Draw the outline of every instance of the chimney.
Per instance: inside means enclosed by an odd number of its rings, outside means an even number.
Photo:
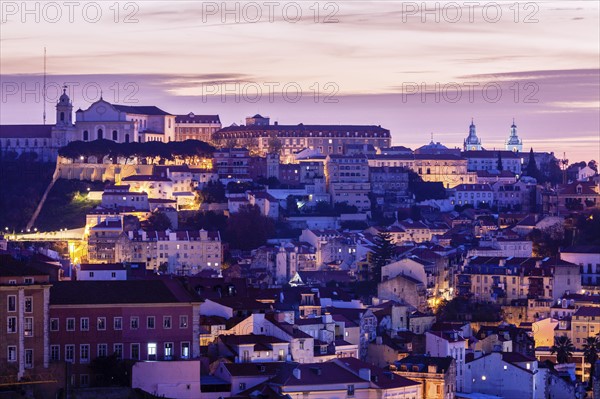
[[[433,374],[437,373],[437,366],[434,364],[429,364],[427,370],[428,373]]]
[[[299,368],[295,368],[293,371],[293,375],[296,379],[300,380],[301,378],[301,370]]]
[[[370,382],[371,380],[371,369],[367,368],[363,368],[359,369],[359,377],[362,379]]]

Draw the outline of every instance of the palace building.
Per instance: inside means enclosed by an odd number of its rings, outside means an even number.
[[[233,125],[222,129],[213,135],[213,141],[227,146],[241,146],[265,156],[275,146],[280,147],[284,162],[291,160],[293,154],[306,148],[317,150],[325,156],[334,154],[343,155],[346,146],[352,144],[370,144],[376,149],[389,147],[391,143],[391,136],[390,131],[379,126],[371,125],[306,125],[302,124],[290,125],[270,124],[270,118],[259,115],[246,118],[246,125]]]

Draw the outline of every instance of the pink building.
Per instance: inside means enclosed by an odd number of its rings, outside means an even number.
[[[199,302],[192,296],[175,280],[136,280],[132,281],[73,281],[56,283],[51,289],[50,300],[50,360],[72,362],[70,382],[73,386],[86,386],[92,383],[92,374],[89,369],[90,362],[97,357],[116,355],[122,359],[143,360],[185,360],[199,357],[198,322]]]

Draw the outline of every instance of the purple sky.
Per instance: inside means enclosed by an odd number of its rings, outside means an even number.
[[[70,23],[67,9],[61,9],[62,16],[56,23],[56,10],[41,7],[32,15],[3,4],[0,46],[0,123],[40,123],[42,119],[41,80],[43,47],[48,49],[48,122],[54,122],[53,106],[58,86],[72,81],[69,90],[76,108],[84,108],[98,98],[100,87],[106,100],[124,104],[155,105],[171,113],[219,113],[224,125],[241,122],[247,116],[258,112],[282,123],[378,124],[391,130],[394,143],[415,148],[433,139],[451,147],[461,145],[472,116],[485,148],[502,148],[514,116],[526,149],[552,151],[573,161],[600,159],[600,71],[599,10],[597,2],[502,3],[483,2],[473,8],[465,2],[460,12],[444,2],[430,14],[422,13],[422,2],[319,2],[317,19],[312,3],[275,2],[272,22],[265,2],[229,3],[230,14],[225,13],[220,2],[151,2],[119,3],[119,16],[109,2],[92,3],[85,12],[75,9]],[[256,12],[255,4],[262,5],[260,18]],[[92,22],[95,10],[100,12],[97,22]]]

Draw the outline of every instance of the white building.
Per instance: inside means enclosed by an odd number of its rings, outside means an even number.
[[[461,331],[428,331],[426,334],[426,353],[431,356],[438,357],[444,357],[449,356],[455,359],[456,365],[456,392],[462,392],[465,388],[465,378],[466,372],[465,368],[466,358],[466,350],[468,346],[468,341],[462,335]]]
[[[467,363],[465,383],[465,393],[480,393],[499,396],[505,399],[539,399],[546,398],[546,385],[543,373],[539,373],[537,360],[516,352],[492,352]]]
[[[103,264],[82,264],[78,266],[76,274],[76,279],[86,281],[106,281],[127,280],[127,271],[123,264],[119,263],[113,264],[101,263]]]

